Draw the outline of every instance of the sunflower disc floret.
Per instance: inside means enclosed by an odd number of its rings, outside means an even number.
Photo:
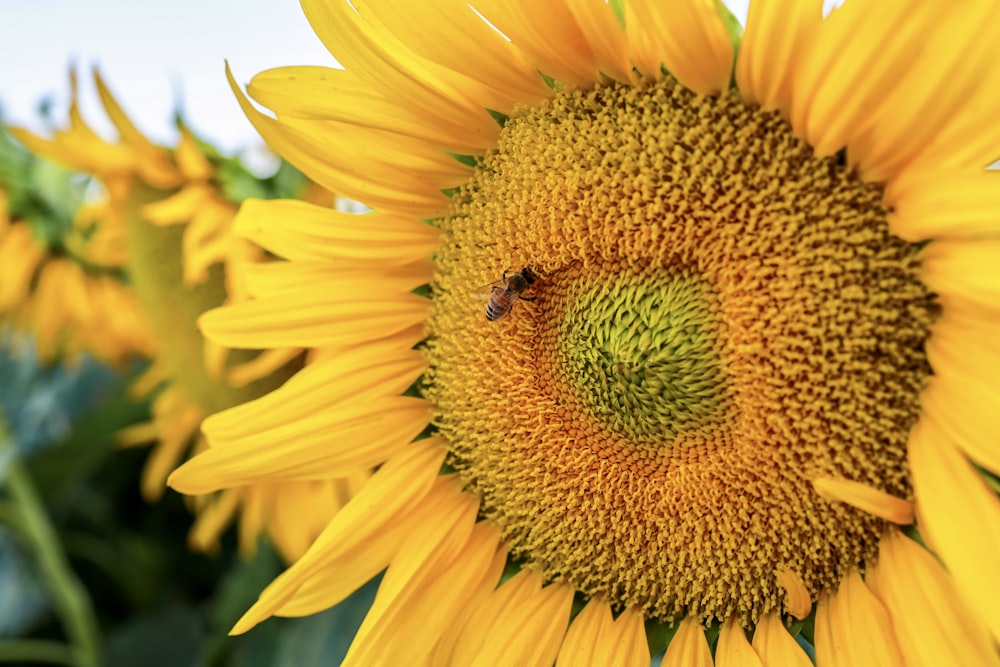
[[[698,97],[669,79],[636,87],[613,84],[563,92],[547,103],[521,109],[507,121],[496,150],[488,153],[440,226],[446,236],[436,260],[427,393],[437,407],[435,422],[451,446],[451,462],[521,559],[589,596],[604,595],[620,608],[637,606],[656,619],[741,617],[748,624],[785,603],[775,572],[795,571],[813,595],[835,588],[845,573],[874,556],[884,524],[871,515],[817,498],[810,481],[819,476],[847,477],[904,498],[910,495],[905,467],[906,437],[918,416],[918,396],[930,371],[922,348],[935,313],[932,296],[918,278],[917,247],[891,236],[879,186],[864,182],[836,157],[817,159],[779,115],[747,106],[735,93]],[[485,321],[475,289],[525,266],[539,274],[534,301],[521,304],[499,324]]]

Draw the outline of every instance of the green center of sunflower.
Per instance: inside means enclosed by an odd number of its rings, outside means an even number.
[[[682,432],[693,432],[701,426],[721,421],[725,415],[725,388],[721,370],[719,337],[713,312],[711,285],[695,277],[652,271],[632,271],[598,280],[579,278],[570,285],[567,303],[571,304],[558,327],[562,362],[581,406],[588,406],[592,416],[614,432],[636,441],[658,445]]]
[[[889,234],[879,186],[864,183],[835,159],[817,159],[778,115],[749,107],[734,93],[699,98],[670,80],[639,87],[613,85],[560,93],[551,101],[515,113],[441,224],[445,239],[437,256],[426,393],[436,403],[436,425],[451,445],[451,463],[482,502],[482,513],[501,528],[514,556],[589,595],[602,594],[621,607],[637,605],[653,618],[670,619],[687,612],[703,619],[738,616],[747,624],[785,601],[775,571],[795,571],[813,595],[836,587],[845,571],[874,556],[882,521],[842,504],[827,503],[812,490],[812,479],[829,475],[855,480],[906,498],[910,493],[905,463],[906,438],[918,415],[920,390],[929,371],[923,348],[935,306],[918,276],[917,248]],[[501,320],[488,321],[476,293],[505,294],[488,286],[528,266],[538,276]]]

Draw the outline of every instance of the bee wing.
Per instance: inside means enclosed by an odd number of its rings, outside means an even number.
[[[474,291],[474,295],[477,300],[485,301],[490,299],[495,289],[499,287],[499,283],[495,282],[484,285],[478,288]]]

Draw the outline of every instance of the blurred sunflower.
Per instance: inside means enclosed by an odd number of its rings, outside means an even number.
[[[1000,68],[991,49],[1000,34],[998,3],[847,2],[824,18],[820,2],[753,2],[745,35],[717,2],[434,2],[303,0],[306,16],[343,69],[286,67],[258,74],[247,91],[275,117],[259,112],[229,79],[265,141],[316,181],[376,209],[371,215],[349,215],[294,202],[247,202],[235,222],[237,232],[288,260],[255,269],[253,299],[202,316],[205,335],[224,345],[247,347],[322,346],[340,351],[300,372],[272,394],[205,420],[209,448],[172,474],[170,485],[188,494],[276,481],[321,480],[377,465],[379,469],[303,557],[272,584],[233,630],[241,633],[271,615],[302,616],[335,604],[379,571],[388,570],[344,664],[643,665],[670,640],[663,665],[808,665],[794,634],[814,640],[818,665],[996,665],[1000,628],[1000,508],[994,487],[1000,461],[995,443],[1000,292],[1000,174],[985,171],[1000,154]],[[489,322],[474,295],[483,284],[494,310],[507,316]]]
[[[156,500],[164,493],[166,477],[188,453],[205,447],[198,431],[204,416],[247,402],[276,388],[307,362],[302,347],[256,350],[232,350],[206,341],[196,327],[197,317],[209,308],[249,298],[248,269],[269,259],[257,245],[231,235],[231,224],[238,207],[230,195],[258,181],[241,168],[236,160],[224,160],[181,125],[179,143],[173,151],[154,144],[135,127],[96,71],[95,81],[102,104],[118,134],[117,142],[105,141],[86,124],[79,111],[77,78],[71,73],[71,102],[68,127],[45,139],[21,128],[11,131],[34,152],[93,176],[104,189],[101,196],[81,209],[76,221],[95,255],[126,274],[136,315],[148,320],[156,345],[147,352],[153,363],[132,388],[137,397],[153,395],[151,422],[132,426],[119,435],[124,446],[156,443],[143,472],[142,491],[147,500]],[[238,517],[242,550],[252,551],[261,532],[268,534],[284,558],[291,561],[301,555],[339,507],[367,476],[362,472],[355,476],[318,482],[256,484],[194,499],[198,517],[189,539],[197,549],[213,549],[222,531]],[[332,196],[310,184],[304,188],[317,202],[332,205]],[[300,513],[301,504],[308,504],[315,511]],[[72,293],[54,305],[74,300]]]
[[[48,365],[60,358],[75,358],[85,350],[108,364],[120,366],[130,359],[155,355],[156,344],[147,321],[137,306],[135,297],[121,282],[121,265],[100,255],[97,239],[88,239],[74,223],[74,210],[83,201],[85,184],[71,174],[28,153],[0,130],[0,319],[15,330],[31,334],[39,358]]]

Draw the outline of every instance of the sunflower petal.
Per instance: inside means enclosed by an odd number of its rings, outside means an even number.
[[[997,565],[997,556],[1000,552],[1000,501],[943,431],[935,425],[934,418],[929,415],[919,422],[911,436],[908,451],[915,496],[919,499],[918,513],[921,528],[953,576],[959,588],[996,639],[1000,642],[1000,569]]]
[[[419,56],[385,26],[377,21],[363,2],[351,3],[341,1],[327,2],[304,0],[301,6],[314,30],[340,64],[388,99],[405,99],[428,123],[447,130],[455,142],[470,149],[488,148],[495,140],[499,130],[484,109],[481,99],[490,97],[488,88],[468,77]]]
[[[755,1],[750,4],[746,31],[740,45],[736,65],[736,81],[745,101],[761,105],[765,109],[781,109],[787,113],[790,106],[797,69],[800,65],[802,53],[806,51],[822,21],[822,3],[818,0],[777,0],[768,2]]]
[[[337,261],[347,259],[370,261],[379,263],[404,264],[426,256],[436,249],[440,232],[432,226],[415,222],[412,218],[376,213],[361,215],[342,212],[304,202],[289,200],[266,200],[249,199],[244,202],[233,223],[234,232],[285,258],[296,261]]]
[[[984,239],[980,240],[945,240],[932,242],[921,253],[923,280],[928,287],[937,294],[946,311],[951,304],[961,307],[995,315],[1000,309],[1000,271],[996,270],[1000,263],[1000,239]]]
[[[984,234],[1000,236],[1000,171],[945,171],[932,169],[927,171],[910,170],[888,184],[885,195],[886,200],[894,209],[889,218],[890,227],[895,234],[910,242],[918,242],[938,238],[957,238]]]
[[[617,619],[613,619],[610,604],[600,596],[592,599],[574,619],[567,632],[559,652],[556,667],[600,667],[613,664],[623,667],[647,667],[651,661],[641,612],[633,608],[625,610]]]
[[[500,0],[478,0],[475,4],[477,10],[521,51],[538,71],[559,81],[581,85],[592,85],[598,78],[598,65],[587,39],[564,0],[530,3],[513,3]]]
[[[822,596],[817,606],[815,639],[817,667],[865,667],[872,665],[891,667],[903,667],[903,662],[889,615],[885,608],[865,585],[857,571],[852,571],[842,581],[836,594]]]
[[[309,126],[300,120],[296,128],[289,127],[257,111],[240,89],[227,65],[227,75],[230,85],[243,111],[261,136],[275,151],[291,160],[315,182],[333,192],[337,192],[375,208],[426,218],[443,211],[447,205],[447,198],[438,192],[426,190],[427,184],[415,180],[413,175],[403,175],[403,180],[394,184],[390,182],[393,176],[400,175],[398,168],[388,168],[383,171],[358,170],[358,163],[344,171],[332,170],[329,156],[317,150],[317,142],[325,146],[330,143],[329,135],[322,128],[337,129],[337,124],[328,121],[319,126]],[[352,133],[351,126],[345,124],[339,128],[343,140],[366,145],[366,150],[371,151],[373,145],[360,137],[356,127]],[[393,155],[399,154],[386,135],[379,144]],[[370,173],[390,175],[388,180],[383,177],[381,184],[370,179]],[[387,156],[383,153],[380,157],[372,157],[384,165]]]
[[[333,292],[307,290],[220,307],[207,312],[200,317],[198,323],[206,337],[229,347],[252,349],[279,347],[318,347],[357,344],[375,340],[397,333],[425,320],[430,307],[428,299],[386,287],[376,279],[368,283],[355,284],[352,289]]]
[[[858,165],[862,173],[872,180],[880,181],[897,174],[911,162],[966,104],[987,79],[988,74],[996,65],[995,45],[1000,38],[1000,13],[994,0],[965,2],[960,12],[945,4],[939,6],[944,10],[935,13],[933,29],[924,30],[910,56],[906,69],[890,89],[874,95],[878,103],[863,112],[871,126],[848,145],[849,164]],[[920,11],[910,3],[913,12]]]
[[[264,590],[259,599],[231,630],[231,634],[241,634],[287,605],[310,580],[334,572],[343,589],[340,594],[344,597],[386,566],[405,536],[398,528],[403,511],[422,502],[425,509],[434,507],[436,499],[425,500],[434,486],[436,495],[454,498],[448,482],[435,484],[446,451],[439,439],[433,438],[416,442],[388,461],[333,519],[303,556]],[[338,601],[336,596],[327,596],[330,607]],[[374,557],[375,553],[383,554],[381,558]]]
[[[458,618],[469,598],[485,578],[492,587],[497,584],[501,573],[495,566],[500,537],[498,529],[489,523],[480,523],[472,527],[478,502],[474,502],[471,513],[460,517],[457,531],[449,523],[441,526],[449,532],[433,544],[433,550],[419,548],[420,556],[415,557],[409,545],[423,547],[435,537],[433,528],[424,521],[422,530],[415,524],[411,539],[400,549],[399,557],[390,566],[376,600],[361,626],[343,663],[344,667],[373,665],[379,662],[425,664],[439,639]],[[416,561],[417,567],[397,569],[402,558]],[[430,517],[440,525],[439,517]],[[398,582],[389,581],[398,574]],[[471,530],[463,528],[467,522]],[[390,589],[391,595],[382,595]]]
[[[647,2],[625,2],[625,23],[631,46],[631,57],[637,68],[648,77],[659,78],[663,67],[686,87],[699,94],[717,94],[729,88],[733,70],[734,48],[714,0],[678,0],[670,3]]]
[[[1000,661],[989,635],[976,616],[970,614],[949,576],[929,552],[912,540],[894,531],[882,537],[878,562],[869,574],[867,584],[889,611],[905,664],[909,667],[937,667],[941,665],[975,665],[985,667],[999,665]]]
[[[764,615],[758,622],[752,641],[752,646],[754,650],[760,657],[765,665],[781,665],[785,667],[811,667],[812,662],[803,649],[795,640],[785,627],[778,613],[773,611]]]
[[[752,647],[738,621],[733,617],[725,622],[721,629],[716,654],[715,667],[763,667],[762,661]]]
[[[882,491],[867,484],[836,477],[821,477],[813,480],[813,487],[822,498],[831,502],[844,502],[856,508],[878,517],[899,525],[908,525],[913,523],[914,515],[913,503]]]
[[[940,3],[912,3],[907,0],[882,0],[876,13],[865,3],[848,2],[832,10],[811,40],[801,63],[796,70],[792,90],[791,123],[820,156],[830,155],[843,147],[869,127],[871,110],[912,66],[914,54],[920,53],[925,38],[950,7]]]
[[[436,663],[462,665],[489,664],[517,666],[524,665],[537,665],[547,667],[554,662],[568,623],[573,592],[572,588],[564,584],[542,587],[542,578],[537,572],[522,570],[470,609],[469,613],[453,641],[449,639],[449,652],[436,656]]]
[[[681,622],[676,632],[672,638],[661,663],[662,667],[712,667],[713,662],[709,646],[703,628],[699,622],[692,617],[685,617]]]

